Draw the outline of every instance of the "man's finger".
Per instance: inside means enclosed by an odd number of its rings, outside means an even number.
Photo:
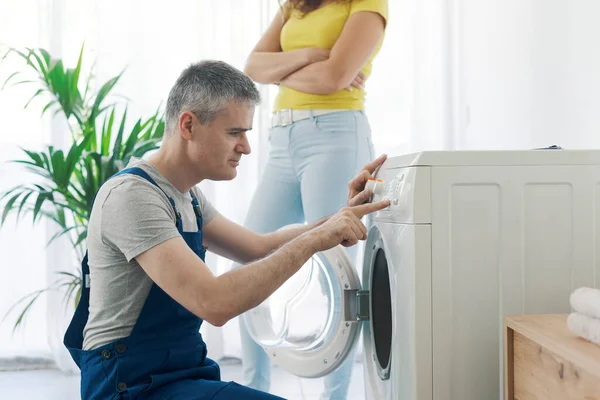
[[[359,220],[361,219],[357,219],[358,227],[360,231],[362,236],[358,239],[362,240],[366,240],[368,232],[367,227]]]
[[[353,233],[357,240],[362,240],[363,238],[363,232],[361,228],[358,224],[354,223],[352,223],[350,227]],[[359,223],[361,222],[359,221],[358,221]]]
[[[368,171],[368,172],[372,174],[376,169],[382,165],[387,158],[387,154],[383,154],[371,162],[365,165],[364,169]]]
[[[367,164],[365,166],[357,176],[349,183],[349,187],[353,190],[357,192],[362,191],[367,180],[372,178],[372,175],[375,170],[383,164],[387,157],[386,153],[378,157],[378,158]]]
[[[365,225],[357,218],[354,224],[354,231],[358,240],[365,240],[367,237],[367,229]]]
[[[352,207],[352,210],[359,219],[368,214],[384,209],[390,205],[390,200],[383,200],[378,202],[372,203],[367,203],[360,205]]]
[[[359,193],[351,199],[348,203],[349,206],[353,206],[360,205],[364,203],[369,199],[372,194],[373,193],[369,190],[363,190],[363,191]]]

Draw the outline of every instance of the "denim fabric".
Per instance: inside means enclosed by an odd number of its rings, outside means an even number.
[[[350,110],[330,113],[298,121],[290,125],[272,128],[270,136],[270,150],[269,157],[246,217],[245,226],[259,233],[268,233],[292,223],[313,222],[338,211],[346,205],[349,182],[363,166],[374,158],[370,127],[364,112]],[[244,324],[240,324],[243,358],[245,385],[263,391],[268,391],[270,384],[270,360],[262,348],[251,339]],[[339,368],[325,377],[325,391],[321,398],[328,400],[341,400],[346,398],[354,357],[354,350]],[[356,246],[347,250],[352,261],[356,256]]]

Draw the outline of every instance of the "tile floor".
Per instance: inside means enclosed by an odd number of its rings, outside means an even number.
[[[79,392],[79,377],[65,375],[56,370],[42,370],[7,372],[0,372],[0,400],[28,400],[32,399],[57,400],[75,400],[80,399]],[[318,400],[323,387],[323,379],[303,379],[293,376],[274,366],[272,373],[272,393],[291,400]],[[364,399],[364,384],[362,363],[356,363],[353,372],[347,400],[355,400]],[[232,363],[222,366],[222,379],[240,382],[242,375],[241,363]]]

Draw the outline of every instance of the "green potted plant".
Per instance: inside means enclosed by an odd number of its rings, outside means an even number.
[[[28,107],[41,99],[41,114],[52,113],[52,118],[63,118],[66,122],[72,142],[65,151],[48,145],[42,152],[23,149],[23,159],[11,161],[19,164],[33,174],[31,183],[20,184],[0,194],[0,228],[9,216],[14,215],[18,222],[29,218],[35,223],[44,219],[57,227],[57,233],[49,240],[48,244],[58,238],[67,238],[78,259],[83,258],[87,228],[93,200],[100,186],[114,174],[126,166],[131,157],[141,157],[146,153],[157,148],[164,132],[164,122],[158,110],[148,118],[136,120],[132,127],[127,126],[127,104],[112,103],[109,98],[123,73],[113,77],[100,85],[98,90],[92,90],[93,75],[91,70],[86,74],[82,73],[84,49],[82,45],[76,67],[67,69],[62,60],[53,58],[45,49],[21,49],[9,48],[0,53],[0,68],[7,57],[16,57],[23,62],[23,69],[11,73],[0,90],[16,85],[27,84],[33,87],[32,97],[24,106]],[[57,272],[56,280],[48,286],[26,295],[14,304],[4,318],[14,314],[13,331],[22,326],[28,311],[42,294],[49,291],[62,291],[66,304],[77,304],[81,293],[81,277],[78,265],[67,265],[65,269]]]

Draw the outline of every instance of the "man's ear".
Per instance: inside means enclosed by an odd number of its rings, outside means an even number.
[[[182,137],[186,140],[192,140],[193,136],[192,129],[194,123],[197,119],[193,112],[185,111],[180,114],[179,120],[179,130]]]

